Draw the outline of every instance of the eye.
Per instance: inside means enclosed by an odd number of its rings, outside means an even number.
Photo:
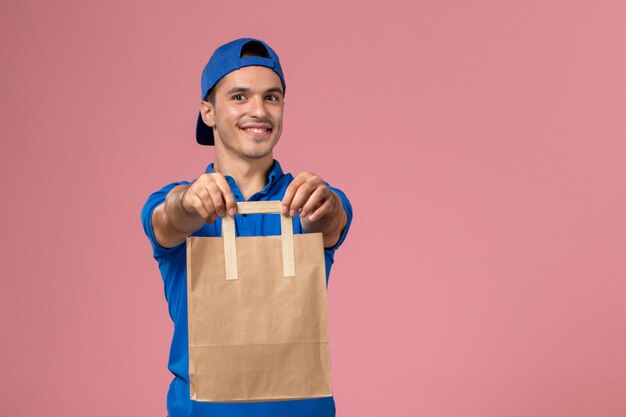
[[[233,96],[232,99],[238,101],[244,100],[246,98],[241,94],[237,94]]]
[[[267,95],[266,98],[266,100],[271,101],[279,101],[279,98],[275,95]]]

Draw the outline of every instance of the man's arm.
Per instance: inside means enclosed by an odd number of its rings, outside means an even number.
[[[293,217],[299,212],[302,225],[307,232],[320,232],[323,234],[324,248],[330,248],[336,245],[347,222],[347,215],[343,207],[340,197],[330,189],[327,185],[319,176],[304,171],[294,179],[287,189],[282,201],[282,212]]]
[[[200,228],[206,223],[213,223],[219,216],[223,216],[227,210],[232,216],[235,212],[235,199],[225,178],[219,173],[208,173],[201,176],[189,185],[180,185],[173,188],[166,197],[165,201],[154,209],[152,217],[152,224],[157,241],[162,247],[169,248],[175,247]]]

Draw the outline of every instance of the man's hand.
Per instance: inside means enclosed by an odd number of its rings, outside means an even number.
[[[236,206],[235,198],[225,177],[219,172],[213,173],[206,173],[197,178],[180,196],[182,208],[188,213],[198,215],[208,223],[213,223],[217,218],[225,215],[227,210],[230,215],[234,215]]]
[[[223,216],[227,210],[233,216],[236,209],[235,199],[228,183],[222,174],[217,173],[206,173],[197,178],[192,184],[174,187],[168,194],[164,203],[156,207],[153,213],[152,220],[153,227],[158,243],[162,246],[168,248],[173,247],[183,242],[189,236],[199,229],[206,223],[213,223],[219,216]]]
[[[302,225],[307,232],[321,232],[324,236],[324,247],[331,247],[338,243],[341,233],[347,222],[347,216],[342,206],[340,198],[326,184],[318,175],[302,171],[289,185],[282,200],[282,212],[293,217],[299,212]]]

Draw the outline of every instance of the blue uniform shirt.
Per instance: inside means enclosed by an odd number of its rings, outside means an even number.
[[[153,210],[164,201],[169,191],[174,187],[181,184],[189,184],[188,180],[169,184],[150,195],[142,210],[141,216],[144,229],[152,245],[154,258],[157,260],[164,284],[164,288],[170,316],[174,323],[174,331],[172,340],[168,367],[174,376],[168,392],[167,405],[169,417],[245,417],[326,417],[335,416],[335,405],[333,397],[298,400],[240,403],[197,402],[190,399],[188,369],[188,339],[186,265],[186,243],[182,243],[173,248],[162,248],[156,240],[151,221]],[[278,215],[251,214],[245,215],[235,214],[236,236],[280,235],[280,220]],[[283,172],[278,161],[274,161],[273,166],[268,175],[267,185],[259,192],[251,196],[248,201],[282,200],[288,185],[295,179],[291,174]],[[349,201],[343,192],[329,185],[332,190],[340,197],[348,219],[339,241],[334,247],[325,249],[326,280],[327,284],[335,250],[342,244],[348,232],[352,218],[352,209]],[[206,224],[192,236],[217,237],[221,236],[221,217],[212,224]],[[237,201],[245,201],[240,190],[232,177],[225,176]],[[294,219],[294,233],[306,233],[302,228],[298,214]],[[214,172],[212,162],[204,172]]]

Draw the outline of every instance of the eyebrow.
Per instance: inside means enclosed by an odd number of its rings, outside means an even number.
[[[266,91],[266,93],[281,93],[279,94],[283,95],[283,91],[282,88],[277,87],[273,87]]]
[[[236,86],[232,88],[226,93],[229,95],[237,93],[246,93],[252,90],[246,87]],[[282,95],[284,94],[282,88],[277,87],[273,87],[263,92],[266,93],[279,93]]]

